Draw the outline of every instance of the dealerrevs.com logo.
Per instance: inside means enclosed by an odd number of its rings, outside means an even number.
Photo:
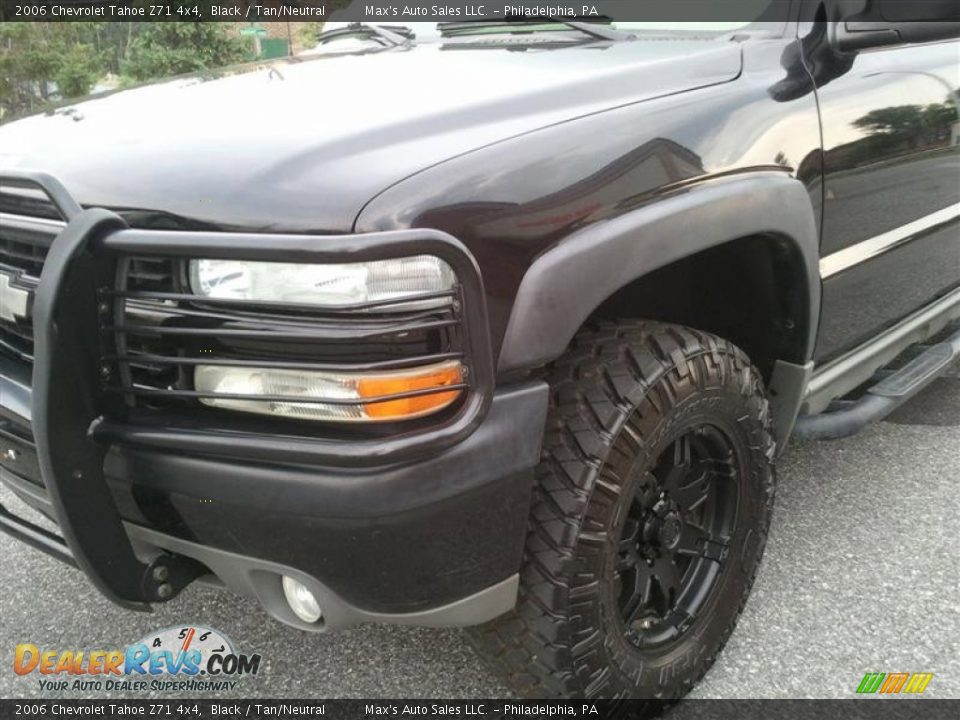
[[[241,678],[256,675],[260,669],[261,655],[238,653],[229,639],[219,631],[199,626],[169,628],[149,635],[124,649],[106,650],[95,649],[67,650],[40,647],[31,643],[17,644],[14,655],[14,672],[21,676],[36,676],[41,690],[54,692],[91,691],[101,692],[214,691],[232,690],[238,686]]]

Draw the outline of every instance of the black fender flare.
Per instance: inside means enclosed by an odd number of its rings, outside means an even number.
[[[521,283],[510,316],[498,360],[498,374],[538,367],[559,357],[591,313],[618,290],[657,269],[707,249],[748,236],[767,236],[790,244],[801,264],[806,292],[806,311],[803,348],[797,357],[777,359],[769,384],[776,439],[781,450],[792,430],[813,365],[812,358],[820,316],[819,229],[808,188],[785,172],[765,170],[704,180],[616,218],[581,229],[538,257],[527,271]]]
[[[805,362],[810,359],[815,341],[820,302],[819,234],[808,190],[801,182],[780,171],[760,171],[754,173],[722,177],[699,183],[618,217],[577,231],[536,259],[523,277],[511,312],[498,361],[498,373],[537,367],[558,358],[590,314],[615,292],[652,271],[717,245],[751,235],[771,235],[791,241],[802,258],[806,280],[808,315]]]

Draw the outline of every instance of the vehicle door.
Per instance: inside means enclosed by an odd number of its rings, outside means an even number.
[[[960,3],[939,1],[863,0],[859,2],[820,3],[818,22],[806,26],[806,33],[820,33],[823,42],[802,42],[815,84],[821,115],[823,150],[823,212],[821,245],[822,311],[816,361],[826,362],[861,344],[960,285],[960,124],[958,116],[958,91],[960,87],[960,41],[958,37]]]

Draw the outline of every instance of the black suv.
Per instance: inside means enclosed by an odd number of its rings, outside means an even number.
[[[958,354],[960,335],[933,344],[891,371],[890,361],[960,317],[960,74],[955,3],[871,3],[858,15],[841,2],[792,2],[789,18],[725,30],[550,22],[441,25],[437,42],[418,43],[414,32],[363,25],[340,28],[315,55],[182,78],[91,99],[0,127],[0,398],[3,482],[22,500],[57,521],[58,535],[0,508],[0,529],[79,568],[111,600],[134,610],[171,599],[195,579],[211,579],[257,600],[271,616],[304,630],[330,631],[363,621],[469,626],[473,642],[521,695],[672,697],[682,695],[710,666],[738,620],[763,552],[774,499],[774,460],[791,436],[828,438],[853,433],[912,395]],[[334,38],[363,40],[354,52],[337,51]]]

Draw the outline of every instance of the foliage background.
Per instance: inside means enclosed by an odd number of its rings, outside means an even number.
[[[179,21],[175,22],[0,22],[0,122],[41,110],[53,101],[65,100],[85,96],[99,83],[105,80],[111,85],[120,86],[190,72],[194,72],[254,59],[254,47],[249,38],[238,37],[237,23]]]

